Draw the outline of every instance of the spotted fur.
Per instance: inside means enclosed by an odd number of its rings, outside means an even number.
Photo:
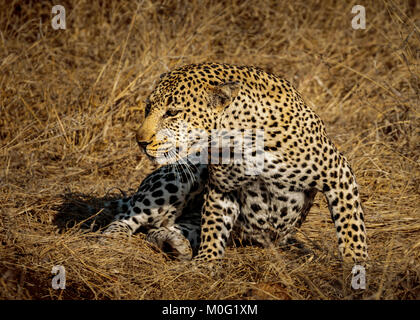
[[[114,220],[102,234],[106,235],[129,236],[140,230],[147,233],[147,240],[163,249],[168,247],[179,260],[188,260],[192,258],[193,252],[197,252],[200,239],[200,209],[203,203],[203,197],[204,185],[208,175],[206,165],[194,165],[186,163],[177,163],[159,168],[143,180],[136,193],[132,196],[105,203],[105,207],[116,213]]]

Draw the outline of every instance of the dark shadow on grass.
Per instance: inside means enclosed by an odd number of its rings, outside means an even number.
[[[114,212],[111,208],[105,208],[105,203],[111,201],[121,199],[125,194],[119,194],[102,197],[95,197],[91,195],[87,195],[82,193],[76,193],[70,192],[61,196],[62,198],[62,203],[55,208],[56,212],[53,222],[58,228],[60,233],[63,233],[71,229],[77,228],[84,232],[99,232],[103,230],[113,221],[116,214],[120,212]],[[147,230],[143,227],[140,227],[134,234],[142,233],[146,234]]]
[[[114,215],[110,210],[104,208],[105,201],[115,200],[121,197],[116,197],[98,198],[80,193],[70,193],[72,192],[62,195],[63,202],[56,209],[57,213],[54,218],[53,223],[58,227],[60,232],[64,232],[72,228],[80,228],[81,230],[95,232],[102,229],[112,222]]]

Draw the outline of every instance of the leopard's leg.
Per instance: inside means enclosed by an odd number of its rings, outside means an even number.
[[[169,227],[161,227],[156,229],[152,229],[148,232],[146,240],[153,243],[161,249],[164,249],[164,245],[169,245],[171,249],[175,251],[176,259],[183,260],[192,260],[193,251],[189,240],[184,236],[180,227],[176,225]]]
[[[334,222],[338,239],[339,250],[344,260],[357,262],[358,261],[368,259],[366,239],[366,233],[364,221],[364,213],[360,197],[359,190],[355,177],[350,166],[342,154],[338,154],[336,165],[328,174],[328,179],[323,185],[322,190],[327,200],[332,219]]]
[[[181,231],[185,238],[187,238],[193,251],[193,254],[196,254],[199,248],[200,243],[201,225],[199,220],[197,224],[195,221],[191,221],[190,223],[186,222],[182,222],[175,224],[175,228],[179,229]]]
[[[297,208],[299,211],[299,217],[296,222],[295,227],[295,228],[299,228],[306,219],[307,216],[314,202],[315,197],[318,191],[315,189],[309,189],[302,192],[301,193],[302,198],[303,196],[303,201],[299,207]],[[294,204],[292,203],[290,202],[290,204]]]
[[[322,192],[326,197],[331,215],[335,225],[339,250],[345,261],[350,261],[366,260],[367,256],[366,234],[364,222],[364,215],[358,188],[355,177],[346,159],[336,148],[326,134],[321,121],[314,113],[312,117],[318,121],[312,121],[310,131],[314,132],[318,131],[320,135],[297,146],[289,144],[283,146],[282,154],[288,154],[287,161],[281,160],[285,157],[277,153],[277,160],[281,163],[276,169],[282,173],[280,179],[282,185],[286,185],[289,191],[315,189]],[[303,151],[298,155],[289,156],[291,152],[296,151],[296,147]]]
[[[104,236],[121,237],[119,236],[126,237],[130,237],[145,221],[140,221],[135,217],[130,215],[130,210],[126,213],[121,213],[115,216],[114,221],[110,224],[108,226],[102,233]]]
[[[201,232],[201,241],[198,254],[194,260],[205,261],[222,258],[224,254],[226,245],[233,227],[239,214],[240,209],[236,193],[234,192],[223,193],[220,189],[210,183],[207,187],[204,204],[202,211]]]
[[[103,232],[103,236],[124,236],[129,237],[141,227],[159,227],[164,224],[167,225],[173,225],[176,218],[182,209],[184,197],[182,191],[178,190],[172,194],[165,190],[167,194],[161,191],[163,198],[156,198],[151,191],[144,191],[140,188],[141,191],[137,192],[129,201],[120,206],[120,213],[115,216],[113,221]],[[146,185],[152,188],[152,186],[148,181],[142,183],[141,187]],[[156,204],[156,199],[162,199],[162,203]]]
[[[304,163],[306,167],[300,167],[301,171],[299,175],[299,187],[304,189],[313,188],[323,192],[327,200],[332,219],[335,225],[339,250],[344,260],[357,262],[368,258],[367,252],[366,233],[364,222],[364,215],[357,183],[354,175],[349,164],[345,158],[336,148],[326,135],[320,141],[319,145],[309,148],[305,158],[308,161]]]
[[[175,222],[175,227],[179,229],[186,238],[188,239],[193,250],[193,254],[196,255],[198,251],[200,243],[201,227],[201,211],[204,203],[205,187],[198,193],[192,194],[190,200],[187,205],[184,209],[182,214]]]
[[[181,222],[176,222],[173,226],[167,227],[162,227],[150,230],[147,234],[147,240],[163,250],[165,245],[169,245],[171,249],[176,251],[176,256],[178,260],[191,260],[194,253],[197,252],[200,241],[200,234],[201,228],[200,221],[192,220],[186,219],[188,220],[183,221],[181,216]]]
[[[188,179],[181,175],[177,166],[165,166],[155,171],[143,180],[136,194],[129,198],[110,202],[108,206],[116,208],[117,213],[113,221],[103,233],[106,235],[113,234],[124,234],[129,236],[142,226],[151,227],[159,227],[163,225],[169,226],[174,224],[175,220],[181,213],[186,204],[190,193],[194,194],[201,186],[201,175],[205,169],[205,166],[197,167],[190,167]]]

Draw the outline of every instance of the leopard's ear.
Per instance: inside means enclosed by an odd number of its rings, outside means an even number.
[[[219,111],[221,111],[229,105],[237,96],[239,92],[241,87],[239,82],[227,82],[222,84],[209,87],[210,101],[210,105],[215,108]]]

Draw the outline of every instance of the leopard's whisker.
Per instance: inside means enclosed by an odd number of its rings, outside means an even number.
[[[181,175],[179,165],[179,161],[176,161],[170,165],[174,166],[176,177],[177,175],[176,182],[177,184],[181,184]],[[176,154],[174,150],[170,150],[169,153],[173,154],[176,160]]]
[[[185,172],[184,170],[185,174],[186,172],[187,182],[189,179],[192,185],[194,183],[196,179],[194,173],[193,173],[189,163],[188,162],[188,161],[182,158],[180,160],[183,165],[185,166]]]

